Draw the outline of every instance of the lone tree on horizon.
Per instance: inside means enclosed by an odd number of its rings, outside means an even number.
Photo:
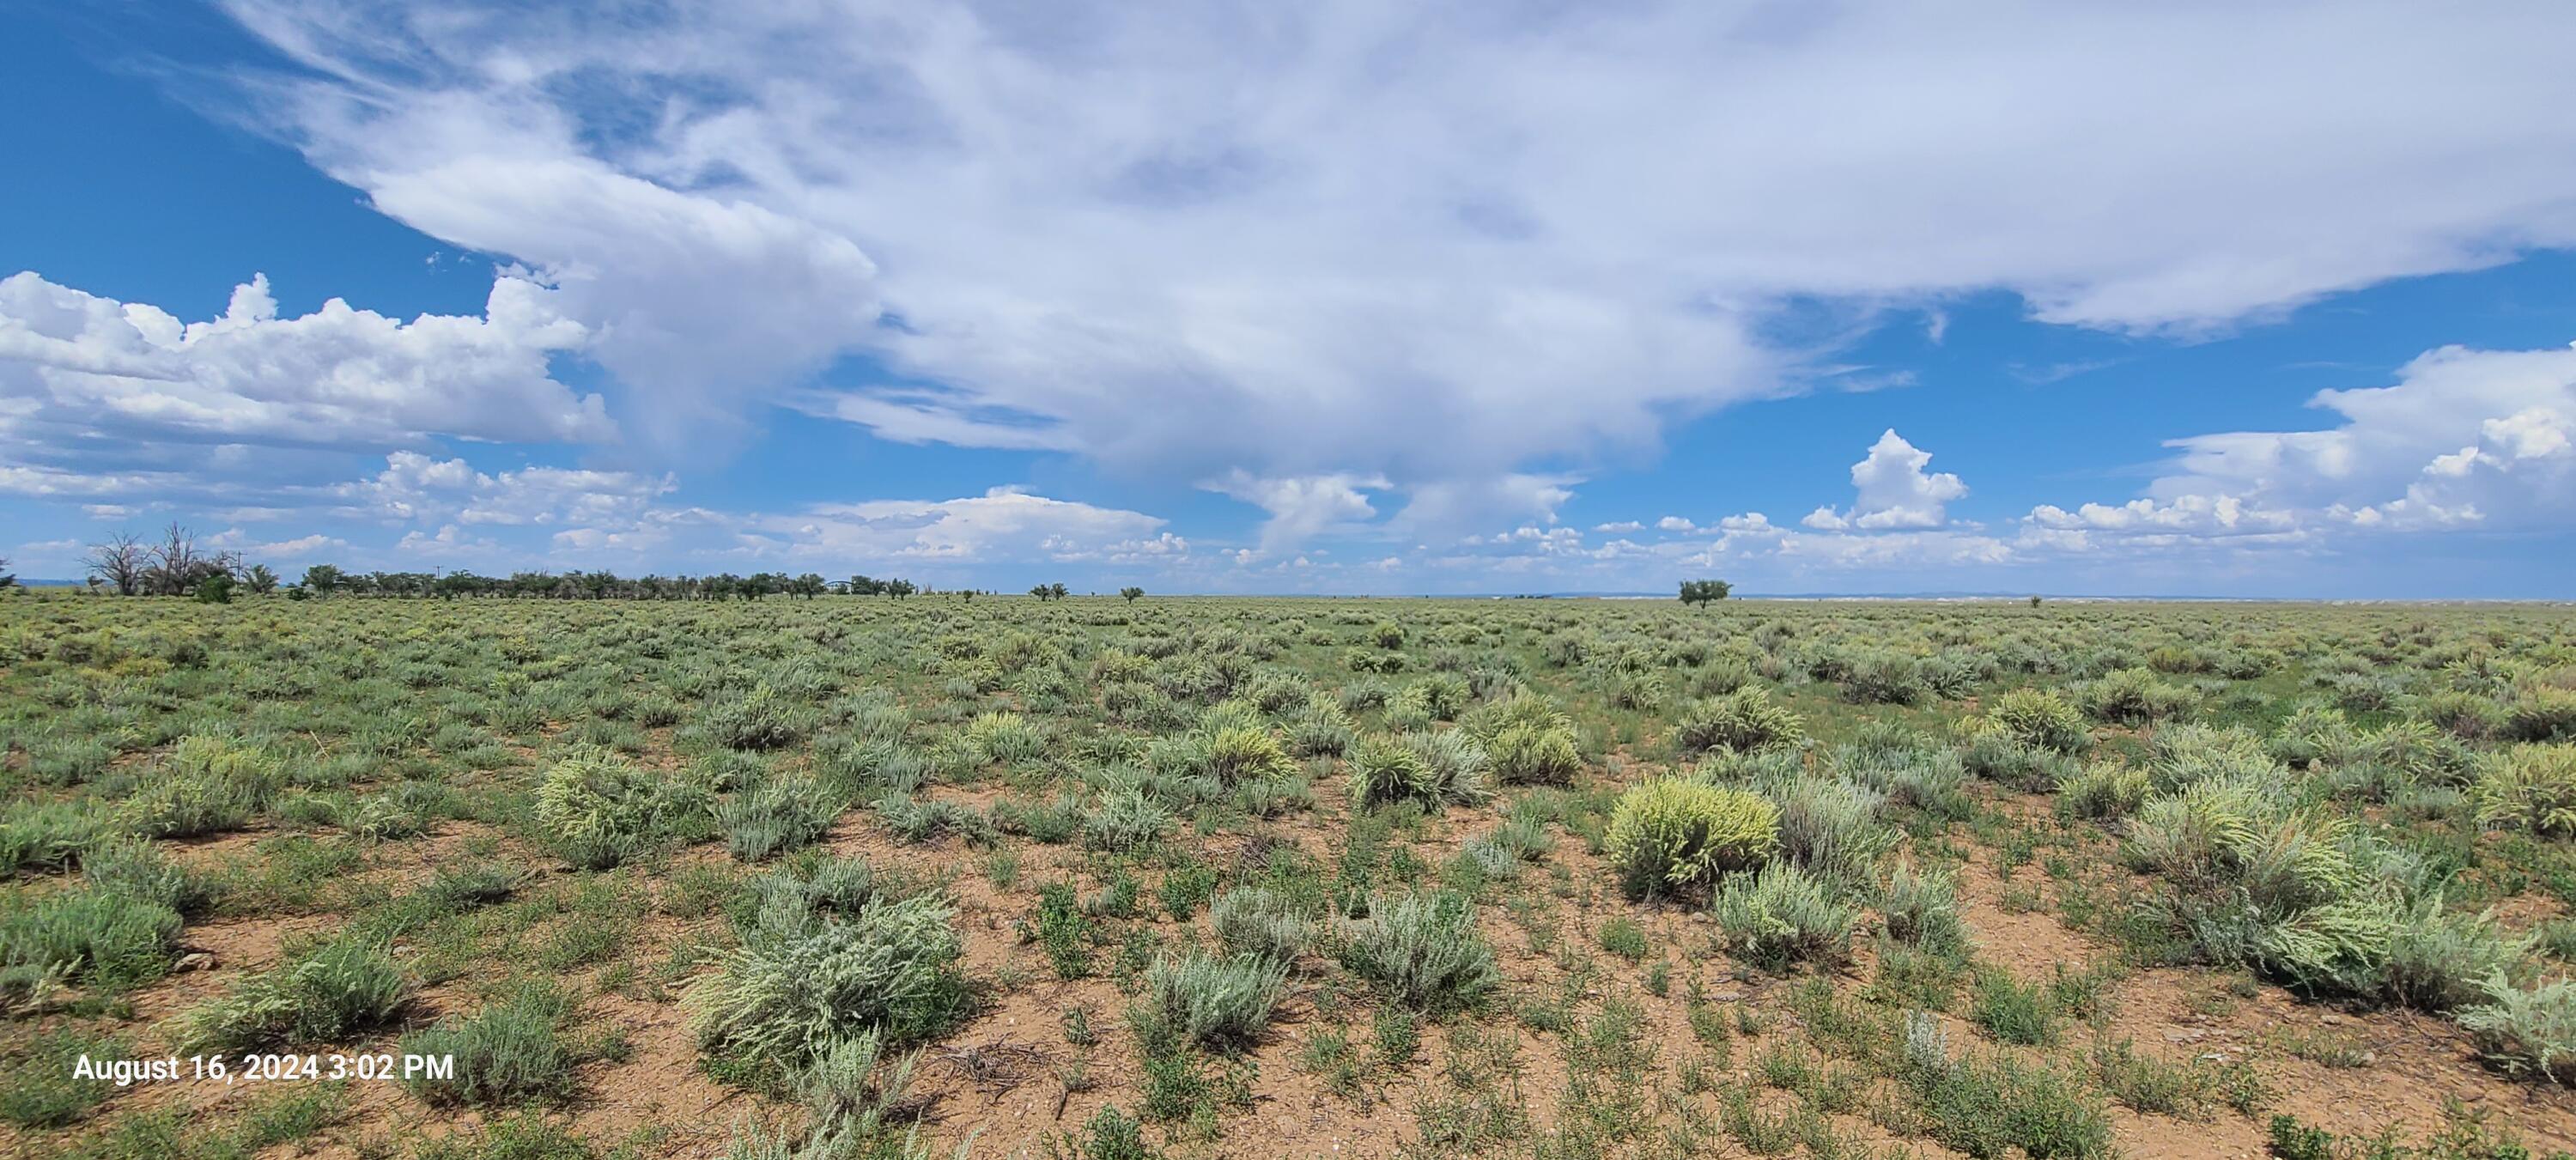
[[[1121,589],[1119,595],[1131,604],[1145,594],[1145,590],[1136,586],[1129,586]]]
[[[1719,579],[1681,581],[1679,588],[1679,599],[1687,605],[1704,604],[1708,602],[1727,599],[1732,591],[1730,582]]]

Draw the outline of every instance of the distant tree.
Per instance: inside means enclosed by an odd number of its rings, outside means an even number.
[[[1052,598],[1059,600],[1066,598],[1069,594],[1067,586],[1060,582],[1049,584],[1049,593]]]
[[[238,555],[224,552],[207,553],[200,548],[192,531],[175,520],[165,528],[161,542],[147,551],[149,563],[142,581],[145,591],[158,595],[190,595],[201,584],[218,575],[230,578],[242,569]]]
[[[1120,590],[1120,595],[1132,604],[1136,600],[1146,594],[1143,588],[1135,586],[1128,586]]]
[[[1681,582],[1679,592],[1679,599],[1687,605],[1694,605],[1727,599],[1731,592],[1731,584],[1724,580],[1690,580]]]
[[[93,580],[113,585],[120,596],[132,596],[140,593],[149,563],[148,551],[132,534],[120,531],[111,535],[106,541],[92,546],[82,562]]]
[[[2037,608],[2041,606],[2043,601],[2040,595],[2034,594],[2028,597],[2029,606],[2033,608]]]
[[[230,604],[235,582],[228,573],[214,573],[196,582],[192,587],[194,599],[201,603],[218,604]]]
[[[894,579],[885,583],[885,591],[888,596],[898,598],[908,597],[915,594],[919,589],[912,581],[901,579]]]
[[[280,581],[276,573],[264,564],[251,566],[244,579],[244,584],[255,594],[265,595],[274,592]]]
[[[1042,602],[1050,599],[1052,594],[1048,585],[1041,583],[1032,587],[1028,594]]]
[[[794,594],[810,600],[827,590],[827,584],[819,574],[809,572],[798,576],[792,581],[791,590]]]
[[[16,578],[14,574],[5,571],[9,563],[8,557],[0,557],[0,591],[16,587]]]
[[[303,585],[299,584],[286,589],[287,598],[291,601],[301,602],[312,598],[311,590]]]
[[[311,590],[315,596],[328,596],[343,586],[346,578],[341,569],[329,564],[308,565],[301,582],[301,587]]]

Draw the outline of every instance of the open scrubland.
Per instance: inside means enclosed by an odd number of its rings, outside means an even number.
[[[2554,607],[1184,599],[773,598],[754,602],[247,598],[228,605],[66,593],[1,598],[0,1152],[21,1156],[836,1157],[1460,1156],[2527,1157],[2576,1147],[2576,844],[2576,611]],[[78,1079],[82,1059],[232,1059],[233,1081]],[[372,1075],[373,1060],[452,1059],[446,1076]]]

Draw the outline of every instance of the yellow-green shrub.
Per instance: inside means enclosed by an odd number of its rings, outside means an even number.
[[[2025,688],[2009,691],[1996,700],[1988,716],[1994,725],[2023,745],[2066,753],[2080,752],[2088,746],[2091,739],[2080,711],[2054,691]]]
[[[2576,745],[2522,745],[2498,753],[2490,758],[2474,788],[2480,824],[2510,826],[2552,836],[2576,835]]]
[[[1616,804],[1605,835],[1605,849],[1632,892],[1640,893],[1710,881],[1721,874],[1758,865],[1770,858],[1779,845],[1779,813],[1775,805],[1755,794],[1685,779],[1669,778],[1646,782],[1625,792]]]

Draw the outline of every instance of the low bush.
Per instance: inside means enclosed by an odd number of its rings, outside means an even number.
[[[549,984],[530,981],[469,1016],[451,1017],[403,1038],[400,1049],[407,1054],[451,1058],[452,1074],[443,1078],[415,1078],[405,1081],[416,1096],[435,1106],[461,1105],[494,1108],[561,1098],[571,1090],[575,1058],[562,1036],[561,1025],[571,1012],[570,998]]]
[[[2382,970],[2383,986],[2391,998],[2416,1009],[2439,1013],[2470,1005],[2483,998],[2485,981],[2519,972],[2540,941],[2536,934],[2517,934],[2496,923],[2490,915],[2446,912],[2438,894],[2420,901],[2393,924]]]
[[[723,834],[730,854],[742,861],[756,861],[815,843],[829,828],[839,812],[839,804],[820,786],[802,777],[774,776],[742,791],[715,807],[714,822]]]
[[[604,749],[579,746],[551,766],[540,780],[535,797],[535,821],[540,835],[556,854],[579,868],[600,869],[614,866],[676,839],[698,835],[712,820],[712,796],[693,783],[664,778]]]
[[[1488,756],[1497,779],[1506,784],[1562,785],[1570,782],[1583,765],[1572,733],[1566,730],[1544,729],[1523,723],[1506,726],[1486,742]]]
[[[1674,744],[1685,753],[1699,753],[1719,749],[1756,753],[1797,744],[1804,736],[1803,720],[1792,711],[1773,702],[1761,686],[1745,686],[1732,693],[1698,702],[1684,712],[1675,727]]]
[[[1085,816],[1081,826],[1082,842],[1087,848],[1110,851],[1126,851],[1152,845],[1174,826],[1175,818],[1171,811],[1138,788],[1128,787],[1108,791]]]
[[[2499,971],[2481,982],[2482,1002],[2459,1009],[2453,1018],[2472,1035],[2493,1062],[2507,1070],[2541,1075],[2561,1084],[2576,1083],[2576,981],[2560,979],[2532,987],[2515,986]]]
[[[898,900],[868,899],[851,914],[793,913],[777,906],[765,907],[738,947],[719,957],[720,970],[693,985],[685,998],[701,1043],[715,1052],[776,1060],[789,1067],[803,1066],[846,1036],[874,1030],[891,1043],[913,1042],[938,1032],[962,1013],[967,994],[956,965],[963,949],[953,907],[933,893]]]
[[[121,805],[125,827],[146,837],[189,837],[237,829],[271,802],[283,780],[278,765],[271,757],[236,740],[197,734],[181,740],[153,777]]]
[[[1268,728],[1257,725],[1235,725],[1211,733],[1207,739],[1206,770],[1223,784],[1231,785],[1246,781],[1281,779],[1295,775],[1299,768],[1276,736]]]
[[[2117,669],[2083,687],[2081,699],[2085,712],[2096,720],[2129,725],[2141,725],[2176,719],[2190,711],[2196,699],[2190,689],[2163,681],[2147,668]]]
[[[1903,943],[1938,954],[1954,954],[1966,951],[1968,940],[1966,925],[1960,915],[1956,872],[1939,870],[1921,871],[1901,864],[1891,877],[1879,903],[1883,926],[1889,936]]]
[[[2089,764],[2071,772],[2057,787],[2056,807],[2065,816],[2100,821],[2108,821],[2126,817],[2136,811],[2150,795],[2152,784],[2149,772],[2116,761]]]
[[[811,714],[766,683],[717,701],[700,713],[697,723],[709,738],[730,749],[758,751],[780,749],[795,742],[811,731]]]
[[[2055,690],[2024,688],[2010,691],[1998,697],[1986,715],[1994,726],[2023,746],[2069,754],[2080,753],[2092,744],[2082,713]]]
[[[184,1053],[242,1052],[260,1048],[343,1044],[390,1021],[410,998],[410,984],[383,944],[353,935],[324,943],[283,966],[247,977],[224,996],[196,1006],[180,1017],[179,1049]]]
[[[82,857],[82,878],[92,889],[123,894],[187,915],[206,907],[212,895],[209,884],[147,840],[125,839],[103,843]]]
[[[1759,866],[1780,849],[1780,812],[1774,804],[1755,794],[1688,779],[1662,778],[1633,787],[1619,797],[1604,836],[1605,851],[1631,893],[1644,894],[1708,883],[1724,873]]]
[[[1867,883],[1879,855],[1892,848],[1902,836],[1877,818],[1886,798],[1874,790],[1843,779],[1802,773],[1764,776],[1754,784],[1775,805],[1779,855],[1802,866],[1830,886],[1848,888]]]
[[[84,887],[54,892],[0,914],[0,993],[31,995],[66,980],[113,990],[132,986],[158,977],[169,965],[182,923],[180,915],[167,906],[116,890]]]
[[[1252,1045],[1263,1031],[1284,986],[1287,964],[1249,953],[1220,958],[1194,953],[1185,957],[1160,959],[1144,972],[1142,991],[1130,1016],[1140,1041],[1150,1055],[1191,1044],[1231,1051]]]
[[[1975,1055],[1936,1066],[1915,1066],[1905,1078],[1929,1136],[1946,1148],[1983,1160],[2019,1155],[2035,1160],[2091,1160],[2115,1155],[2107,1109],[2077,1076],[2043,1064],[2025,1064],[2007,1055]]]
[[[1449,893],[1371,899],[1367,916],[1343,922],[1341,956],[1345,967],[1387,990],[1397,1000],[1418,1010],[1437,1014],[1469,1007],[1502,982],[1494,955],[1475,928],[1472,910],[1464,899]]]
[[[90,804],[82,800],[20,801],[12,801],[0,817],[0,873],[57,869],[72,864],[114,830],[113,823]]]
[[[1284,896],[1263,887],[1247,886],[1217,894],[1210,906],[1211,923],[1221,944],[1231,952],[1256,955],[1274,963],[1291,964],[1313,943],[1314,921],[1296,910]]]
[[[1774,863],[1752,873],[1732,876],[1719,885],[1712,902],[1712,911],[1730,952],[1764,969],[1781,974],[1803,962],[1832,966],[1849,960],[1851,933],[1857,915],[1854,906],[1838,898],[1807,871],[1792,863]]]
[[[2541,744],[2515,746],[2490,756],[2472,790],[2478,821],[2483,825],[2517,828],[2552,837],[2576,836],[2576,744]]]
[[[129,1053],[114,1039],[92,1035],[76,1029],[64,1028],[34,1036],[0,1060],[0,1120],[23,1128],[50,1129],[72,1124],[115,1091],[111,1081],[103,1076],[83,1078],[75,1074],[80,1059],[107,1060],[126,1058]]]

